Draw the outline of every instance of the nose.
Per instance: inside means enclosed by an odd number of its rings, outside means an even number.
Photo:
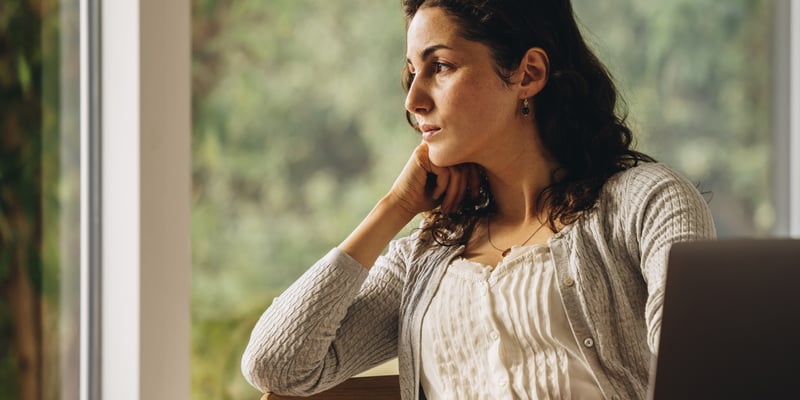
[[[433,107],[433,102],[423,79],[415,79],[410,86],[405,101],[405,107],[408,112],[415,115],[421,115],[430,112]]]

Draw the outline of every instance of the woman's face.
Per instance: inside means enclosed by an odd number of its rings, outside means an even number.
[[[423,8],[418,11],[410,22],[407,33],[407,49],[408,69],[414,76],[404,106],[417,120],[424,140],[428,143],[431,162],[439,166],[450,166],[468,162],[484,164],[501,155],[497,150],[502,147],[508,132],[519,130],[520,118],[518,93],[497,75],[489,48],[481,43],[466,40],[457,34],[458,28],[454,20],[437,7]]]

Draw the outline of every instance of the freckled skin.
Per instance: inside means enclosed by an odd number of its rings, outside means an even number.
[[[489,163],[500,154],[508,154],[499,146],[515,132],[524,129],[516,113],[520,95],[496,75],[489,48],[479,43],[458,37],[455,22],[439,8],[423,8],[414,17],[409,25],[407,55],[410,62],[409,67],[415,77],[408,94],[405,106],[421,123],[437,125],[441,130],[428,140],[430,160],[438,166],[450,166],[468,162],[483,164]],[[423,60],[422,55],[427,47],[442,45],[448,47],[435,50]],[[532,135],[529,127],[526,136]]]

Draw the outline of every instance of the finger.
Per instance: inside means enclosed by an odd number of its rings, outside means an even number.
[[[457,192],[456,191],[457,195],[453,202],[452,207],[452,212],[458,211],[459,208],[465,197],[469,196],[468,190],[469,176],[469,170],[465,168],[461,168],[460,173],[460,179],[458,187],[456,188]]]
[[[424,170],[429,173],[433,172],[432,164],[429,159],[427,143],[422,142],[415,150],[415,157],[417,161],[418,166]]]
[[[472,199],[477,199],[480,194],[480,186],[481,184],[480,177],[477,165],[471,163],[468,167],[469,172],[467,185],[470,190],[470,195]]]
[[[432,196],[434,200],[438,200],[446,191],[448,188],[449,182],[451,178],[451,173],[449,168],[440,168],[433,165],[433,172],[436,176],[436,185]]]
[[[436,175],[433,170],[433,167],[428,155],[428,148],[427,143],[424,142],[416,147],[414,156],[417,166],[422,171],[420,172],[423,176],[424,188],[425,193],[429,193],[435,190],[437,179]]]
[[[465,195],[466,185],[466,177],[464,168],[453,168],[450,175],[451,177],[445,195],[443,202],[443,211],[449,213],[457,211],[459,205]]]

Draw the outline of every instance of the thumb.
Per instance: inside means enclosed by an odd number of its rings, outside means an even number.
[[[428,155],[429,151],[427,143],[423,142],[415,148],[415,157],[420,168],[421,168],[428,173],[433,173],[433,167]]]
[[[447,168],[440,167],[432,163],[429,157],[429,148],[427,143],[422,142],[416,149],[415,153],[418,165],[427,172],[426,183],[426,190],[431,194],[433,199],[438,199],[446,192],[450,178],[450,170]]]
[[[448,169],[434,164],[430,159],[429,154],[429,147],[426,142],[422,142],[421,144],[417,146],[415,152],[418,163],[427,173],[431,173],[437,175],[444,174],[448,174]]]

